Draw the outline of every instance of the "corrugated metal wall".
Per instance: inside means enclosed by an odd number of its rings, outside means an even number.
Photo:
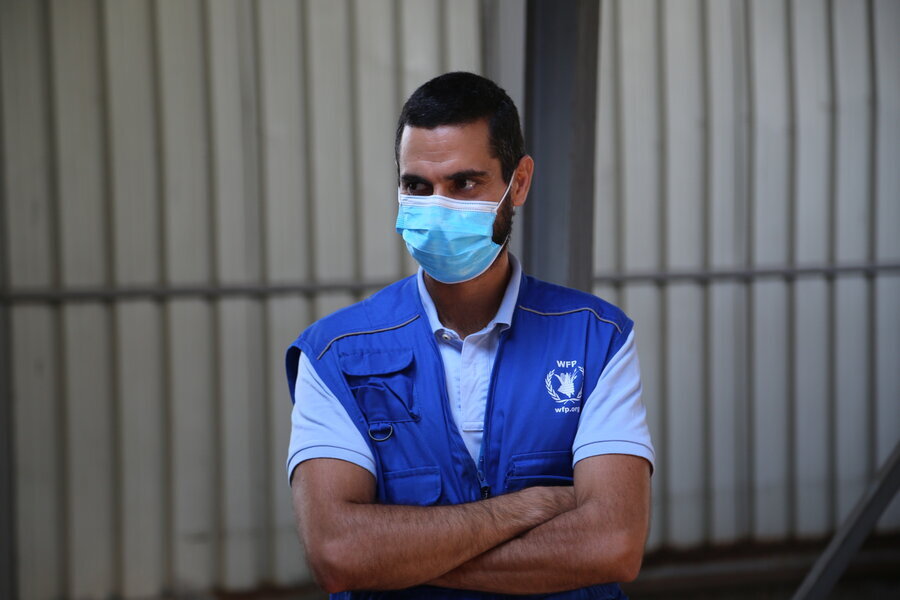
[[[374,286],[410,271],[412,265],[392,233],[395,184],[392,145],[395,116],[405,95],[434,73],[457,68],[480,71],[483,51],[489,65],[521,64],[522,7],[508,0],[267,0],[263,2],[158,0],[0,1],[0,72],[3,158],[1,271],[11,332],[11,377],[18,575],[22,598],[152,596],[167,590],[239,589],[304,580],[283,471],[289,410],[280,357],[295,331]],[[595,261],[599,294],[621,304],[636,318],[658,466],[650,547],[826,535],[850,509],[876,467],[900,436],[900,280],[895,271],[795,278],[639,278],[649,272],[698,272],[900,261],[900,68],[900,2],[603,0],[601,10]],[[900,526],[900,509],[883,519],[883,529]],[[499,76],[521,86],[520,73]]]
[[[282,362],[284,349],[303,326],[355,298],[341,283],[390,280],[410,271],[411,263],[392,232],[396,184],[393,150],[394,125],[401,101],[418,84],[445,69],[481,70],[480,4],[472,1],[315,0],[301,1],[61,1],[1,0],[0,5],[5,217],[3,243],[9,267],[7,284],[17,298],[10,309],[18,575],[21,598],[147,597],[169,590],[246,589],[265,583],[286,585],[306,579],[292,518],[284,466],[289,428],[289,405]],[[254,293],[239,286],[308,285],[309,294]],[[54,296],[28,290],[63,290]]]
[[[619,303],[636,319],[646,398],[658,457],[650,547],[823,537],[851,510],[866,484],[900,438],[900,276],[900,179],[897,158],[900,152],[900,3],[893,1],[764,0],[700,1],[607,0],[602,3],[598,122],[595,258],[597,293]],[[893,265],[893,269],[866,275],[863,268],[829,277],[821,266],[870,264]],[[812,267],[813,274],[788,278],[751,272]],[[897,502],[881,522],[882,530],[900,527]],[[709,276],[709,272],[752,271],[741,276]],[[629,276],[614,286],[614,273]]]

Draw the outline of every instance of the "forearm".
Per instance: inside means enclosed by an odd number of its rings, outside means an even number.
[[[501,593],[519,594],[552,593],[601,583],[632,580],[636,575],[640,564],[643,541],[640,537],[636,538],[634,532],[607,527],[611,523],[603,523],[597,516],[593,506],[589,504],[560,515],[532,529],[523,535],[494,548],[434,580],[429,584],[446,587]]]
[[[353,589],[401,589],[426,582],[542,523],[558,514],[560,510],[556,495],[535,488],[518,493],[461,505],[430,507],[383,505],[367,503],[341,503],[326,515],[306,515],[307,519],[317,518],[316,526],[301,528],[313,570],[323,587],[332,592]]]

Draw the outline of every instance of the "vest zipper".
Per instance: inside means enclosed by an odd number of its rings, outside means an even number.
[[[486,480],[484,472],[484,456],[485,438],[483,437],[480,447],[479,456],[477,467],[477,475],[479,482],[481,493],[481,498],[486,499],[490,497],[491,493],[491,489]]]

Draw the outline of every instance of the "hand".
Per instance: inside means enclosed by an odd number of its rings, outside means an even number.
[[[577,505],[575,493],[573,486],[536,486],[522,491],[533,495],[534,508],[546,520],[551,519],[561,514],[575,509]]]

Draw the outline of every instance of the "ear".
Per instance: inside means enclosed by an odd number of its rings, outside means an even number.
[[[517,207],[521,206],[525,203],[531,184],[534,168],[534,161],[530,155],[524,155],[513,174],[513,181],[510,194],[513,206]]]

